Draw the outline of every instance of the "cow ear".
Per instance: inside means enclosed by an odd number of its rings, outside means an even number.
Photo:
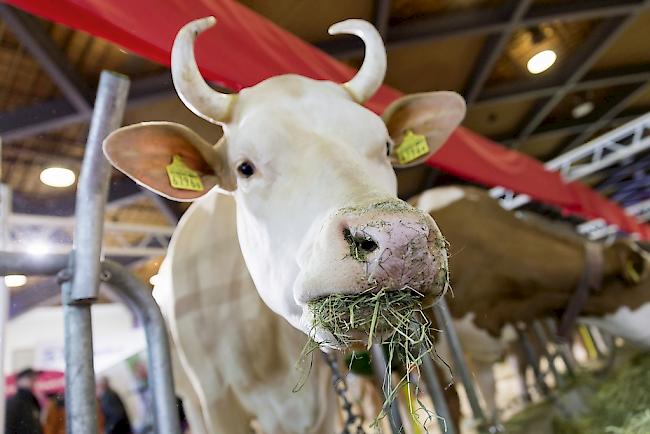
[[[110,134],[103,143],[104,153],[113,166],[140,184],[162,196],[179,201],[192,201],[202,196],[214,187],[230,191],[234,189],[234,178],[227,168],[224,145],[221,141],[214,147],[190,129],[182,125],[168,122],[146,122],[121,128]]]
[[[395,101],[385,110],[383,117],[394,145],[390,156],[394,167],[408,167],[424,162],[443,145],[449,136],[464,118],[466,109],[465,100],[455,92],[441,91],[408,95]]]

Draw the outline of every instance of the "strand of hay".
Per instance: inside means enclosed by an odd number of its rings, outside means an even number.
[[[313,317],[313,329],[324,329],[330,333],[335,342],[316,342],[311,338],[304,347],[301,360],[311,362],[312,353],[321,346],[331,346],[346,349],[358,349],[364,345],[368,350],[374,344],[384,343],[387,353],[387,370],[383,387],[385,398],[380,414],[374,420],[372,426],[378,426],[379,422],[387,415],[401,388],[406,387],[410,396],[413,387],[415,396],[419,396],[419,382],[413,383],[410,379],[415,372],[420,379],[419,369],[424,357],[429,357],[434,350],[434,345],[431,339],[432,328],[430,322],[424,314],[422,306],[424,295],[409,287],[398,290],[390,290],[383,288],[378,291],[369,290],[359,294],[333,294],[311,302],[307,305]],[[430,410],[418,399],[416,403],[409,399],[409,410],[427,432],[427,425],[438,416]],[[404,372],[395,385],[392,379],[392,365],[398,361],[404,368]]]

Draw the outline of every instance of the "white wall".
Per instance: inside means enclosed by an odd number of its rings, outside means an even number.
[[[32,310],[10,321],[7,326],[5,356],[5,374],[15,372],[30,365],[38,369],[64,371],[63,341],[63,307],[43,307]],[[92,306],[94,351],[95,355],[95,370],[99,373],[140,351],[145,347],[144,332],[139,328],[134,326],[134,320],[127,307],[117,304],[100,304]]]

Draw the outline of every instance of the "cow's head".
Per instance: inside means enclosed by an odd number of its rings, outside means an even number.
[[[447,282],[446,244],[432,218],[397,198],[394,166],[409,165],[424,161],[443,144],[465,115],[465,101],[453,92],[434,92],[406,96],[393,103],[381,118],[361,105],[379,89],[385,75],[386,53],[376,29],[363,20],[348,20],[330,27],[330,33],[354,33],[366,43],[366,54],[362,67],[354,78],[343,85],[294,75],[275,76],[237,94],[223,94],[212,89],[201,77],[194,58],[193,43],[198,34],[215,23],[210,17],[188,23],[179,32],[172,51],[172,73],[177,92],[186,106],[199,116],[223,127],[224,137],[213,146],[182,125],[159,122],[128,126],[113,133],[105,142],[105,153],[115,166],[140,183],[166,197],[177,200],[195,200],[213,187],[236,197],[238,216],[238,234],[246,263],[264,302],[295,326],[308,333],[311,321],[305,305],[311,300],[334,293],[359,293],[369,290],[411,288],[432,301],[444,292]],[[172,187],[166,169],[175,155],[202,179],[203,188],[192,190]],[[396,154],[408,134],[426,137],[428,149],[414,154],[418,158],[398,158]],[[218,218],[213,227],[205,227],[206,236],[220,228]]]

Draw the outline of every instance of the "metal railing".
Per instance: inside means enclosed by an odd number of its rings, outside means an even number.
[[[112,168],[102,153],[102,143],[106,136],[120,125],[129,88],[129,80],[124,76],[104,71],[101,76],[77,191],[74,232],[74,249],[68,254],[48,254],[37,257],[25,253],[0,252],[0,274],[57,275],[62,285],[62,299],[64,310],[66,381],[65,395],[67,432],[71,434],[97,434],[97,414],[95,394],[95,375],[93,365],[92,319],[90,307],[98,299],[100,280],[109,285],[138,315],[144,328],[147,342],[149,385],[152,395],[155,432],[161,434],[179,434],[180,428],[172,375],[168,336],[163,318],[148,286],[119,264],[101,260],[104,216],[109,180]],[[0,303],[0,307],[6,314],[6,304]],[[2,295],[6,302],[6,289]]]

